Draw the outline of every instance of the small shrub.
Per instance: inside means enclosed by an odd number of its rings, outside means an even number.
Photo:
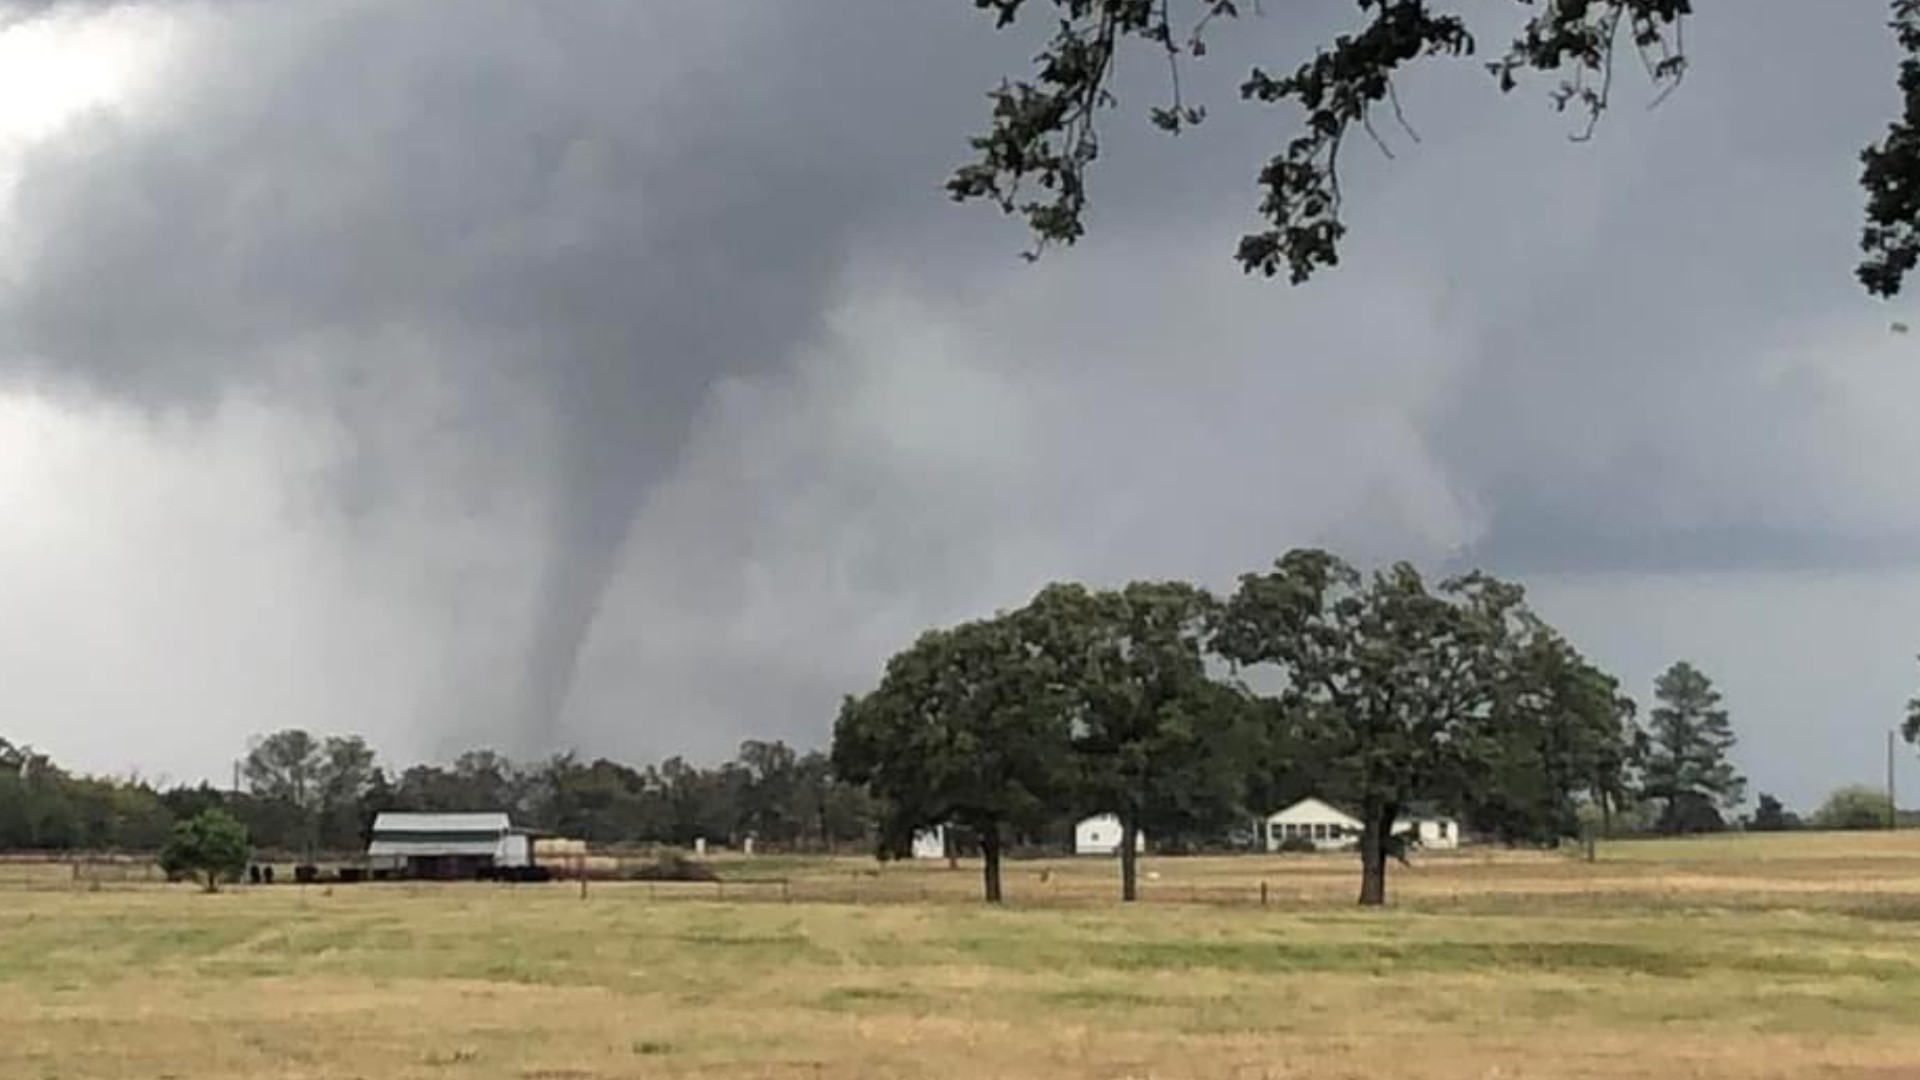
[[[1278,846],[1277,850],[1282,853],[1313,853],[1319,850],[1314,841],[1309,838],[1295,835],[1284,838]]]
[[[160,853],[159,862],[170,881],[188,877],[201,879],[207,892],[217,892],[221,881],[237,880],[247,865],[250,853],[248,834],[245,826],[220,809],[207,809],[193,818],[175,825],[172,836]]]

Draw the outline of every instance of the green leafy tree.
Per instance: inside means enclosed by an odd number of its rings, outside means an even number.
[[[1644,784],[1644,795],[1664,803],[1660,831],[1671,834],[1714,830],[1724,826],[1720,812],[1742,802],[1746,783],[1727,758],[1736,743],[1728,712],[1720,706],[1722,698],[1708,677],[1685,660],[1672,666],[1655,681],[1655,695],[1659,703],[1651,712]]]
[[[1886,792],[1867,785],[1848,785],[1833,791],[1813,816],[1812,823],[1816,828],[1830,830],[1868,830],[1890,828],[1893,823],[1893,809]]]
[[[160,795],[141,781],[71,774],[33,748],[0,739],[0,849],[154,851],[166,837],[173,819]]]
[[[263,805],[252,817],[256,836],[270,845],[311,855],[318,843],[317,816],[321,778],[325,765],[323,742],[305,730],[287,729],[254,740],[241,767],[249,793]]]
[[[1083,236],[1089,173],[1099,155],[1098,120],[1116,101],[1112,87],[1119,58],[1131,45],[1157,57],[1169,70],[1167,97],[1149,113],[1153,125],[1175,134],[1206,119],[1205,105],[1183,97],[1180,70],[1205,56],[1209,37],[1259,7],[1255,0],[970,0],[1004,29],[1035,8],[1053,29],[1028,79],[1005,82],[993,93],[989,129],[970,140],[975,157],[952,174],[947,189],[955,200],[984,200],[1025,218],[1039,249]],[[1361,25],[1325,44],[1291,73],[1252,68],[1238,89],[1244,101],[1299,109],[1300,128],[1258,172],[1260,228],[1241,238],[1236,258],[1247,272],[1305,282],[1319,269],[1334,266],[1347,228],[1341,183],[1342,151],[1359,135],[1385,150],[1380,128],[1390,121],[1408,132],[1395,82],[1409,66],[1429,57],[1472,57],[1480,46],[1465,16],[1436,9],[1436,0],[1357,0]],[[1620,51],[1628,52],[1649,75],[1659,100],[1676,87],[1688,66],[1680,43],[1693,0],[1555,0],[1537,5],[1515,38],[1484,64],[1500,92],[1513,91],[1530,72],[1559,76],[1550,96],[1556,108],[1577,113],[1575,138],[1588,138],[1610,103]],[[1892,0],[1892,29],[1905,57],[1900,65],[1901,115],[1862,155],[1861,182],[1868,195],[1858,279],[1874,295],[1893,296],[1920,258],[1920,0]],[[1723,17],[1740,17],[1730,3]]]
[[[1357,806],[1363,824],[1361,905],[1385,904],[1387,859],[1397,854],[1392,828],[1404,809],[1418,800],[1457,805],[1465,788],[1484,772],[1493,751],[1494,711],[1511,662],[1512,640],[1528,623],[1519,588],[1479,574],[1451,579],[1432,592],[1414,567],[1401,563],[1369,578],[1324,550],[1296,550],[1279,559],[1270,572],[1245,575],[1224,609],[1214,648],[1238,665],[1274,665],[1284,677],[1281,707],[1308,729],[1336,767],[1343,794]]]
[[[1801,821],[1797,815],[1787,810],[1778,798],[1768,793],[1761,793],[1757,799],[1755,812],[1749,827],[1752,831],[1768,832],[1789,831],[1801,827]]]
[[[320,846],[330,851],[347,851],[363,846],[371,823],[368,799],[382,781],[374,752],[360,736],[329,736],[322,742],[318,769],[315,777],[314,812],[317,816],[317,838]]]
[[[362,844],[369,821],[368,797],[375,787],[378,770],[374,753],[360,736],[329,736],[321,738],[301,729],[287,729],[256,739],[242,765],[242,772],[255,804],[246,810],[256,838],[267,844],[312,854],[316,849],[350,850]]]
[[[1592,806],[1602,833],[1611,833],[1613,816],[1629,797],[1644,738],[1634,720],[1635,704],[1620,691],[1618,680],[1594,667],[1564,637],[1535,625],[1516,649],[1496,701],[1495,722],[1488,733],[1480,777],[1464,791],[1463,806],[1476,829],[1510,843],[1555,843],[1583,832],[1581,807]]]
[[[833,772],[831,760],[825,753],[814,751],[801,756],[796,765],[798,800],[798,810],[821,849],[831,853],[840,846],[871,837],[873,808],[865,789],[846,783]]]
[[[783,741],[746,740],[739,748],[735,760],[745,774],[740,817],[745,830],[763,842],[790,845],[798,840],[806,824],[802,817],[800,755]]]
[[[550,759],[538,772],[540,819],[548,828],[597,843],[615,843],[645,839],[685,843],[692,839],[677,831],[671,806],[656,774],[603,758],[586,764],[567,754]],[[727,834],[711,832],[704,834],[719,841]]]
[[[221,881],[235,879],[245,868],[251,853],[247,831],[241,823],[220,809],[208,809],[190,819],[175,824],[172,836],[160,853],[160,865],[171,876],[195,875],[203,879],[205,892],[217,892]]]
[[[890,854],[903,851],[915,829],[954,824],[976,835],[983,855],[984,894],[990,904],[1002,900],[1001,859],[1011,838],[1044,826],[1050,809],[1070,793],[1071,758],[1067,703],[1056,671],[1032,650],[1013,617],[1001,616],[928,632],[889,661],[877,689],[845,700],[835,725],[831,760],[837,776],[867,786],[882,807],[882,843]]]
[[[1220,696],[1206,669],[1207,643],[1218,604],[1205,590],[1184,582],[1136,582],[1116,591],[1094,591],[1077,584],[1049,585],[1016,617],[1035,649],[1052,660],[1059,691],[1070,709],[1077,801],[1084,811],[1115,814],[1121,826],[1119,853],[1123,902],[1137,899],[1137,843],[1143,829],[1160,836],[1180,832],[1218,808],[1238,806],[1243,782],[1238,769],[1222,767],[1231,755],[1231,739],[1241,717],[1232,695]]]

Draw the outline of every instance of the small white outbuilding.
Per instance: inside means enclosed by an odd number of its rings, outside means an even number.
[[[1429,850],[1450,850],[1458,848],[1460,840],[1460,823],[1450,816],[1430,810],[1408,811],[1396,824],[1394,831],[1398,834],[1411,831],[1418,845]]]
[[[945,825],[915,831],[912,839],[911,854],[914,859],[943,859],[948,857],[947,832]]]
[[[1112,814],[1101,814],[1085,818],[1076,824],[1074,835],[1074,854],[1079,855],[1115,855],[1120,851],[1122,843],[1122,825],[1117,816]],[[1146,834],[1143,830],[1135,832],[1135,853],[1144,853],[1146,849]]]

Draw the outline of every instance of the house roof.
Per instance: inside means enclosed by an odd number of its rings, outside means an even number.
[[[1359,816],[1339,804],[1323,798],[1308,796],[1268,815],[1268,820],[1299,810],[1311,804],[1316,804],[1355,822],[1360,822]]]
[[[1396,821],[1401,822],[1445,821],[1454,822],[1455,816],[1444,811],[1437,804],[1426,801],[1415,801],[1405,806]],[[1308,803],[1317,803],[1354,821],[1361,821],[1360,815],[1342,804],[1315,796],[1302,799],[1268,815],[1269,820],[1297,809]]]

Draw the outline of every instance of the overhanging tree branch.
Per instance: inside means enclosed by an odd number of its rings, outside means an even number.
[[[1005,83],[990,95],[994,103],[988,131],[970,140],[977,158],[955,170],[946,188],[957,201],[983,199],[1025,219],[1036,241],[1030,259],[1051,243],[1073,244],[1084,235],[1089,172],[1098,155],[1097,113],[1115,104],[1111,88],[1118,53],[1130,38],[1160,50],[1169,68],[1170,103],[1149,110],[1154,125],[1174,133],[1205,119],[1205,107],[1187,101],[1180,70],[1183,60],[1204,58],[1208,31],[1258,7],[1222,0],[971,0],[1005,29],[1030,5],[1050,7],[1060,18],[1058,30],[1037,58],[1033,80]],[[1334,39],[1288,76],[1276,76],[1256,67],[1240,86],[1243,100],[1299,106],[1302,128],[1258,173],[1260,228],[1240,238],[1236,256],[1244,271],[1304,283],[1320,270],[1336,265],[1347,227],[1342,211],[1340,150],[1350,129],[1358,127],[1392,156],[1373,124],[1372,109],[1384,101],[1412,137],[1393,79],[1421,57],[1473,55],[1476,41],[1462,16],[1435,8],[1441,0],[1355,0],[1365,24]],[[1526,73],[1558,73],[1562,79],[1549,96],[1558,110],[1579,109],[1584,118],[1570,138],[1587,141],[1612,103],[1616,55],[1624,40],[1641,60],[1657,106],[1679,86],[1688,68],[1684,31],[1694,0],[1516,0],[1531,12],[1503,56],[1486,64],[1502,92],[1515,90]],[[1858,279],[1874,295],[1893,297],[1920,258],[1920,0],[1891,0],[1895,36],[1908,56],[1899,69],[1905,109],[1883,139],[1863,152],[1862,184],[1869,196]],[[1183,47],[1176,29],[1189,14],[1192,28]],[[1051,194],[1027,198],[1031,186]]]

